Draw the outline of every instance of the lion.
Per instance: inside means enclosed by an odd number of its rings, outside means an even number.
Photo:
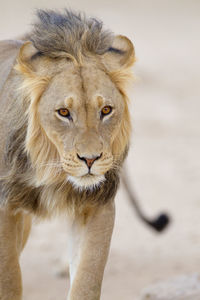
[[[0,128],[0,274],[0,300],[22,300],[22,283],[19,258],[28,238],[31,228],[31,223],[33,216],[42,219],[63,213],[70,222],[69,247],[70,288],[68,300],[100,300],[102,279],[110,245],[115,215],[114,199],[119,185],[120,170],[127,155],[130,141],[131,127],[126,87],[131,75],[131,68],[135,60],[134,46],[127,37],[114,35],[111,31],[105,30],[102,22],[94,18],[88,18],[83,14],[66,10],[62,12],[39,10],[31,32],[19,40],[0,41],[0,103],[1,107]]]

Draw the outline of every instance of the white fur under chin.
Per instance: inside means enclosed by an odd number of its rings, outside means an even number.
[[[103,175],[86,175],[81,177],[69,176],[67,178],[68,180],[73,186],[75,188],[78,190],[82,191],[83,190],[91,190],[91,191],[99,187],[105,180],[105,176]]]

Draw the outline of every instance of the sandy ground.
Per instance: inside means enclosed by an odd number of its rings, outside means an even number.
[[[200,49],[199,35],[200,21],[200,2],[192,0],[168,1],[151,0],[97,1],[85,1],[77,0],[71,1],[51,0],[13,1],[0,1],[0,38],[9,38],[26,31],[31,20],[32,11],[35,7],[60,8],[66,6],[83,10],[104,20],[107,25],[117,33],[125,34],[131,38],[135,45],[138,60],[135,67],[135,73],[138,78],[130,92],[133,127],[132,145],[128,159],[128,171],[137,194],[144,209],[149,216],[153,216],[162,209],[170,213],[173,220],[172,224],[164,234],[160,235],[156,234],[144,226],[137,218],[125,195],[123,188],[119,190],[116,200],[117,208],[116,222],[110,255],[105,273],[102,291],[102,300],[137,300],[142,289],[149,284],[180,274],[199,271],[200,261],[200,193],[199,185],[200,173],[200,122],[199,118],[200,106],[200,89],[199,85],[200,71],[200,61],[199,57]],[[34,225],[30,239],[21,257],[24,286],[24,300],[49,300],[66,299],[67,290],[69,286],[69,280],[59,275],[61,268],[65,262],[65,257],[67,240],[66,225],[63,220],[53,220],[49,222]]]

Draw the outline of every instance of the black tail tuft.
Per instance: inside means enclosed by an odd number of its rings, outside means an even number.
[[[149,220],[146,222],[151,226],[158,232],[162,232],[167,226],[170,223],[170,219],[168,215],[163,213],[164,214],[160,214],[156,219],[151,221]]]

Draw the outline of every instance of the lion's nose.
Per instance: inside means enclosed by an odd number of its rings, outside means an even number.
[[[98,156],[92,157],[93,158],[82,157],[78,154],[77,153],[78,158],[84,161],[85,161],[85,162],[87,165],[89,169],[90,169],[96,159],[97,161],[101,156],[102,154]]]

